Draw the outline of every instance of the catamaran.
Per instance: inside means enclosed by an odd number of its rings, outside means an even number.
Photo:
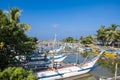
[[[89,61],[82,63],[78,65],[64,66],[59,68],[59,66],[57,69],[53,68],[52,70],[48,70],[44,71],[36,72],[36,77],[37,75],[38,80],[52,80],[61,79],[69,77],[83,74],[89,72],[93,67],[96,62],[104,52],[105,51],[102,51],[98,54],[100,55],[98,55],[94,58]]]

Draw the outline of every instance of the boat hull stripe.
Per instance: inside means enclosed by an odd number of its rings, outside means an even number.
[[[70,73],[72,72],[67,72],[63,73],[60,73],[51,75],[39,77],[37,78],[39,79],[43,78],[41,79],[46,78],[58,76],[63,76],[65,74]],[[79,72],[89,70],[91,70],[92,66],[91,68],[81,69],[82,70],[72,71],[73,72]]]

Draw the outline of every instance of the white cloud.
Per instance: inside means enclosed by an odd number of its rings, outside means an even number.
[[[52,27],[57,28],[59,27],[59,24],[53,24]]]

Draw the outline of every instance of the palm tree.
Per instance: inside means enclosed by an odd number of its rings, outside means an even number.
[[[120,30],[116,30],[117,34],[116,41],[119,42],[120,42]]]
[[[95,39],[92,35],[88,35],[86,38],[88,42],[88,44],[93,43],[93,42]]]
[[[89,44],[94,43],[92,42],[96,39],[92,37],[94,36],[89,35],[88,36],[84,38],[85,37],[81,37],[80,40],[82,44]]]
[[[21,21],[19,19],[21,12],[18,8],[10,8],[10,10],[8,14],[9,20],[11,23],[19,23]]]
[[[114,43],[117,39],[118,34],[117,31],[117,25],[113,24],[111,24],[110,27],[109,26],[106,33],[108,34],[106,35],[107,39],[106,39],[108,43],[109,41],[109,44],[113,44],[114,47]]]
[[[106,30],[105,26],[100,26],[102,27],[98,30],[97,31],[97,37],[98,41],[102,42],[103,45],[105,45],[106,39],[106,32],[107,28]]]
[[[27,30],[31,27],[30,26],[29,24],[23,24],[18,22],[20,22],[20,18],[19,18],[21,14],[22,11],[20,9],[16,8],[10,8],[8,15],[8,19],[11,25],[12,23],[12,26],[21,27],[21,29],[26,30]]]

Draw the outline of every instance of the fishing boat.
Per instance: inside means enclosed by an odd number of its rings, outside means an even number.
[[[52,50],[51,50],[47,53],[53,53],[53,52],[57,53],[61,52],[63,48],[62,49],[62,45],[60,48]]]
[[[46,57],[50,60],[52,60],[53,59],[52,56],[53,58],[53,54],[54,52],[54,61],[57,62],[61,62],[68,56],[64,54],[62,54],[62,48],[63,50],[62,45],[60,48],[52,50],[49,51],[49,55]]]
[[[57,62],[62,62],[67,56],[68,55],[60,54],[56,54],[58,55],[54,55],[54,61]],[[51,61],[52,61],[52,56],[48,56],[47,58]]]
[[[67,56],[68,55],[60,54],[54,54],[54,58],[51,56],[53,55],[48,56],[46,55],[42,56],[38,56],[28,57],[27,60],[28,62],[24,64],[24,68],[26,69],[30,69],[34,70],[35,69],[40,70],[49,68],[51,65],[53,59],[54,61],[56,64],[53,65],[57,66],[60,66],[61,65],[60,62],[62,62]]]
[[[51,50],[48,52],[50,55],[49,54],[47,58],[52,61],[53,59],[55,63],[56,61],[58,63],[63,61],[67,56],[68,55],[62,54],[63,46],[61,46],[57,49],[54,49],[56,44],[56,33],[55,36],[53,43],[53,50]]]
[[[101,51],[99,55],[98,55],[94,58],[90,60],[85,62],[78,65],[74,65],[66,66],[61,67],[61,66],[56,68],[52,68],[52,70],[49,70],[37,72],[35,73],[37,78],[39,79],[37,80],[52,80],[61,79],[69,77],[83,74],[89,72],[93,67],[96,62],[104,52],[105,51]]]
[[[105,50],[105,51],[103,55],[103,56],[111,58],[117,58],[118,55],[117,52],[110,50]],[[93,49],[92,48],[92,53],[96,55],[99,53],[99,50]]]

